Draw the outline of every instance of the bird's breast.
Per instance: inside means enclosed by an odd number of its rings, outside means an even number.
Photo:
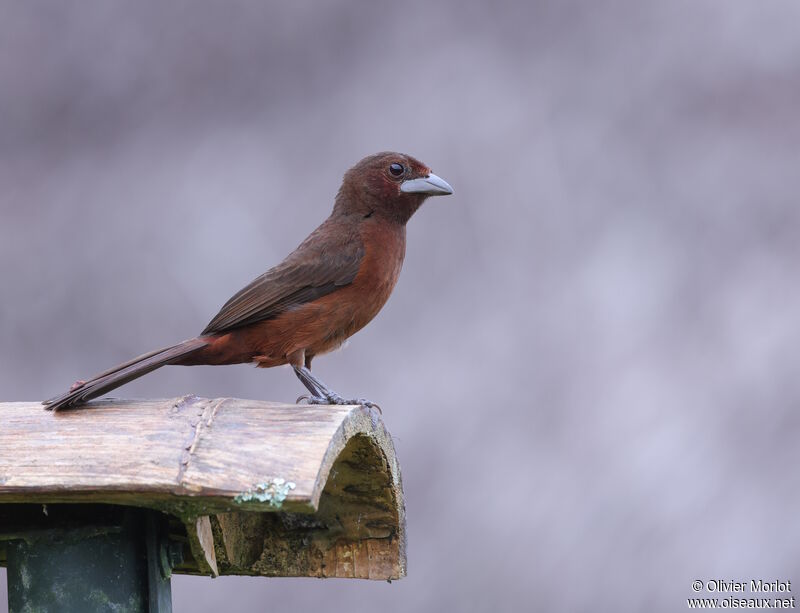
[[[263,367],[286,363],[286,357],[301,349],[308,355],[319,355],[334,350],[343,344],[346,339],[369,323],[386,303],[398,279],[405,254],[405,227],[392,224],[363,222],[358,235],[364,246],[364,253],[359,266],[359,270],[352,282],[316,300],[299,306],[257,326],[262,348],[253,359]]]
[[[405,252],[405,227],[390,225],[383,223],[364,223],[361,228],[360,237],[364,247],[364,255],[361,261],[357,275],[351,283],[324,297],[315,305],[320,321],[329,322],[323,337],[306,349],[315,355],[337,348],[350,336],[362,328],[374,318],[387,301],[397,282],[401,270]]]
[[[405,254],[405,226],[378,222],[362,224],[361,237],[365,252],[357,275],[349,288],[353,303],[363,302],[361,306],[354,308],[357,330],[364,326],[379,312],[390,296],[398,280]]]

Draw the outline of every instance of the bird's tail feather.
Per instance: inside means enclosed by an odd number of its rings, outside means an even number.
[[[199,338],[194,338],[182,342],[176,345],[147,353],[103,372],[64,393],[43,402],[48,410],[57,410],[86,402],[163,366],[174,362],[185,356],[201,349],[208,344],[206,340]]]

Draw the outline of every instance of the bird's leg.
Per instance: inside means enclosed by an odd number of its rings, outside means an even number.
[[[355,405],[362,405],[371,408],[375,408],[380,412],[380,407],[376,404],[368,400],[362,398],[352,399],[345,399],[327,386],[312,374],[310,369],[305,366],[300,366],[292,365],[296,375],[312,395],[308,397],[309,404]]]
[[[326,398],[323,386],[320,386],[318,381],[310,372],[310,370],[303,366],[300,367],[293,365],[294,372],[303,384],[309,391],[312,396],[301,396],[298,400],[301,398],[308,398],[311,404],[320,403],[315,401],[326,401]]]

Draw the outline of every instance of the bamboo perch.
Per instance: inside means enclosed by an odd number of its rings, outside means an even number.
[[[156,509],[170,516],[170,538],[184,546],[183,561],[173,571],[187,574],[338,577],[390,580],[405,576],[405,523],[401,478],[391,438],[375,410],[360,407],[291,405],[228,398],[207,399],[190,396],[167,400],[105,400],[55,414],[45,411],[38,402],[0,403],[0,565],[6,560],[5,543],[28,524],[47,527],[47,508],[92,508],[100,503]]]

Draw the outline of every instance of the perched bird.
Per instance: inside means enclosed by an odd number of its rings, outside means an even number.
[[[165,365],[221,365],[251,362],[263,368],[289,364],[309,392],[308,401],[314,404],[375,404],[362,399],[344,399],[311,373],[311,363],[314,357],[334,350],[371,320],[385,304],[395,285],[404,259],[406,239],[406,223],[428,196],[452,194],[451,186],[416,159],[400,153],[382,152],[365,158],[345,173],[330,216],[299,245],[283,262],[261,275],[231,298],[198,336],[169,347],[148,353],[103,372],[88,380],[76,382],[68,392],[43,402],[48,409],[55,410],[83,403]]]

